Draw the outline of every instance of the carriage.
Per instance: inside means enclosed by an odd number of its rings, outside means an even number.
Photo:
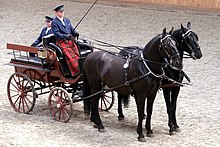
[[[80,57],[78,61],[79,65],[80,72],[77,76],[72,77],[69,70],[62,51],[59,47],[55,45],[55,40],[54,36],[48,36],[43,38],[43,43],[41,47],[32,47],[8,43],[6,48],[10,50],[9,54],[13,56],[7,65],[14,66],[15,72],[10,77],[8,81],[7,88],[8,99],[9,99],[11,105],[16,112],[25,113],[27,114],[32,111],[35,105],[36,99],[39,97],[37,96],[49,93],[48,101],[48,105],[51,116],[57,121],[66,122],[70,120],[72,112],[72,103],[78,102],[84,100],[83,95],[83,76],[82,71],[83,63],[85,59],[89,53],[93,52],[93,44],[89,41],[82,39],[77,40],[76,43],[80,51]],[[100,110],[109,110],[113,106],[114,100],[114,92],[102,92],[99,105]],[[35,54],[35,57],[31,57],[29,53]]]

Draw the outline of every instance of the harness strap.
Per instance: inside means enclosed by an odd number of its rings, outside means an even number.
[[[163,79],[161,78],[164,78],[165,74],[164,69],[163,71],[163,67],[162,69],[161,67],[162,73],[161,75],[156,74],[153,72],[152,71],[147,64],[144,58],[143,51],[141,54],[141,58],[145,66],[149,72],[151,74],[155,77]]]

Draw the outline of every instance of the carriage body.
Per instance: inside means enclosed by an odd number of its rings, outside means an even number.
[[[7,49],[11,49],[10,50],[9,54],[13,56],[10,61],[7,65],[14,66],[15,72],[10,77],[8,81],[7,90],[9,100],[11,105],[15,111],[22,113],[27,113],[31,112],[34,107],[36,99],[40,95],[44,94],[49,93],[48,104],[50,112],[53,118],[59,121],[64,122],[68,122],[72,113],[72,103],[82,101],[83,78],[82,69],[83,63],[87,55],[93,51],[91,42],[84,40],[78,40],[77,44],[80,50],[81,55],[79,59],[79,65],[80,73],[74,77],[70,76],[70,73],[65,61],[62,51],[54,45],[54,41],[51,41],[51,37],[49,38],[43,39],[43,46],[38,48],[14,44],[7,44]],[[114,100],[114,96],[112,92],[111,95],[106,97],[110,99],[111,103],[107,106],[105,101],[105,93],[101,99],[101,109],[106,110],[110,109],[112,107]],[[36,56],[32,57],[34,53]]]

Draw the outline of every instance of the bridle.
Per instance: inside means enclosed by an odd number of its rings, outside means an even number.
[[[146,59],[144,57],[143,50],[140,55],[140,58],[147,69],[148,71],[148,73],[144,75],[148,75],[150,74],[157,78],[161,78],[161,79],[165,77],[165,73],[163,68],[161,67],[162,74],[155,74],[150,68],[147,63],[148,62],[158,64],[164,65],[163,64],[167,65],[169,64],[166,60],[166,63],[163,63],[153,62]],[[179,54],[177,50],[176,49],[176,53],[175,54],[171,56],[166,50],[166,44],[163,42],[167,39],[170,39],[172,43],[172,39],[174,41],[171,37],[171,35],[167,34],[165,37],[161,38],[159,48],[160,55],[161,54],[161,50],[163,50],[167,57],[171,60],[173,60],[174,57],[179,56]]]
[[[190,56],[195,59],[196,59],[195,55],[195,51],[200,49],[199,44],[194,50],[192,47],[187,41],[186,38],[190,36],[189,35],[194,31],[190,30],[187,30],[183,35],[182,33],[181,47],[183,43],[184,42],[187,46],[190,51],[191,51],[191,55],[188,56]]]
[[[163,57],[162,52],[163,51],[164,52],[166,57],[163,58],[166,58],[164,59],[169,58],[170,61],[172,61],[174,60],[172,59],[178,56],[180,56],[180,55],[177,49],[175,49],[175,54],[171,56],[168,52],[166,48],[167,48],[167,44],[165,44],[165,42],[167,39],[171,40],[171,42],[175,45],[173,42],[177,43],[176,42],[176,41],[171,38],[172,36],[168,34],[167,34],[165,37],[161,38],[159,48],[159,52],[162,57]],[[170,63],[172,62],[168,62]]]

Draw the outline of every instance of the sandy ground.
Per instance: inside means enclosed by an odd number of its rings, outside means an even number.
[[[90,36],[88,37],[99,39],[119,45],[135,45],[144,46],[151,38],[160,33],[164,27],[170,28],[173,26],[178,29],[181,23],[186,24],[190,20],[193,29],[199,36],[201,48],[203,53],[203,58],[200,60],[184,59],[184,69],[192,79],[194,85],[182,88],[178,101],[177,116],[181,131],[172,137],[168,135],[167,117],[165,104],[161,91],[159,91],[155,102],[152,120],[152,128],[156,137],[148,138],[146,143],[138,143],[136,129],[137,121],[136,107],[132,98],[130,107],[125,110],[126,119],[122,123],[117,120],[116,105],[108,112],[101,112],[102,119],[107,131],[104,133],[100,133],[92,127],[92,124],[84,118],[82,106],[81,102],[73,104],[74,113],[70,121],[65,124],[54,121],[49,114],[47,107],[47,95],[40,96],[37,100],[34,110],[28,115],[16,113],[11,107],[7,98],[6,91],[6,87],[9,76],[14,72],[14,68],[4,65],[12,58],[7,54],[6,45],[7,42],[26,45],[30,45],[37,36],[44,25],[44,15],[53,15],[52,8],[58,4],[65,4],[66,17],[70,18],[75,25],[91,5],[91,3],[69,0],[59,0],[55,1],[51,0],[8,0],[6,1],[0,0],[0,46],[1,50],[0,55],[1,64],[0,79],[0,146],[220,146],[220,140],[220,70],[219,66],[220,60],[220,53],[219,49],[220,43],[220,13],[216,12],[196,10],[189,10],[167,7],[162,7],[147,5],[135,5],[104,2],[106,3],[99,2],[77,29],[81,35]]]

